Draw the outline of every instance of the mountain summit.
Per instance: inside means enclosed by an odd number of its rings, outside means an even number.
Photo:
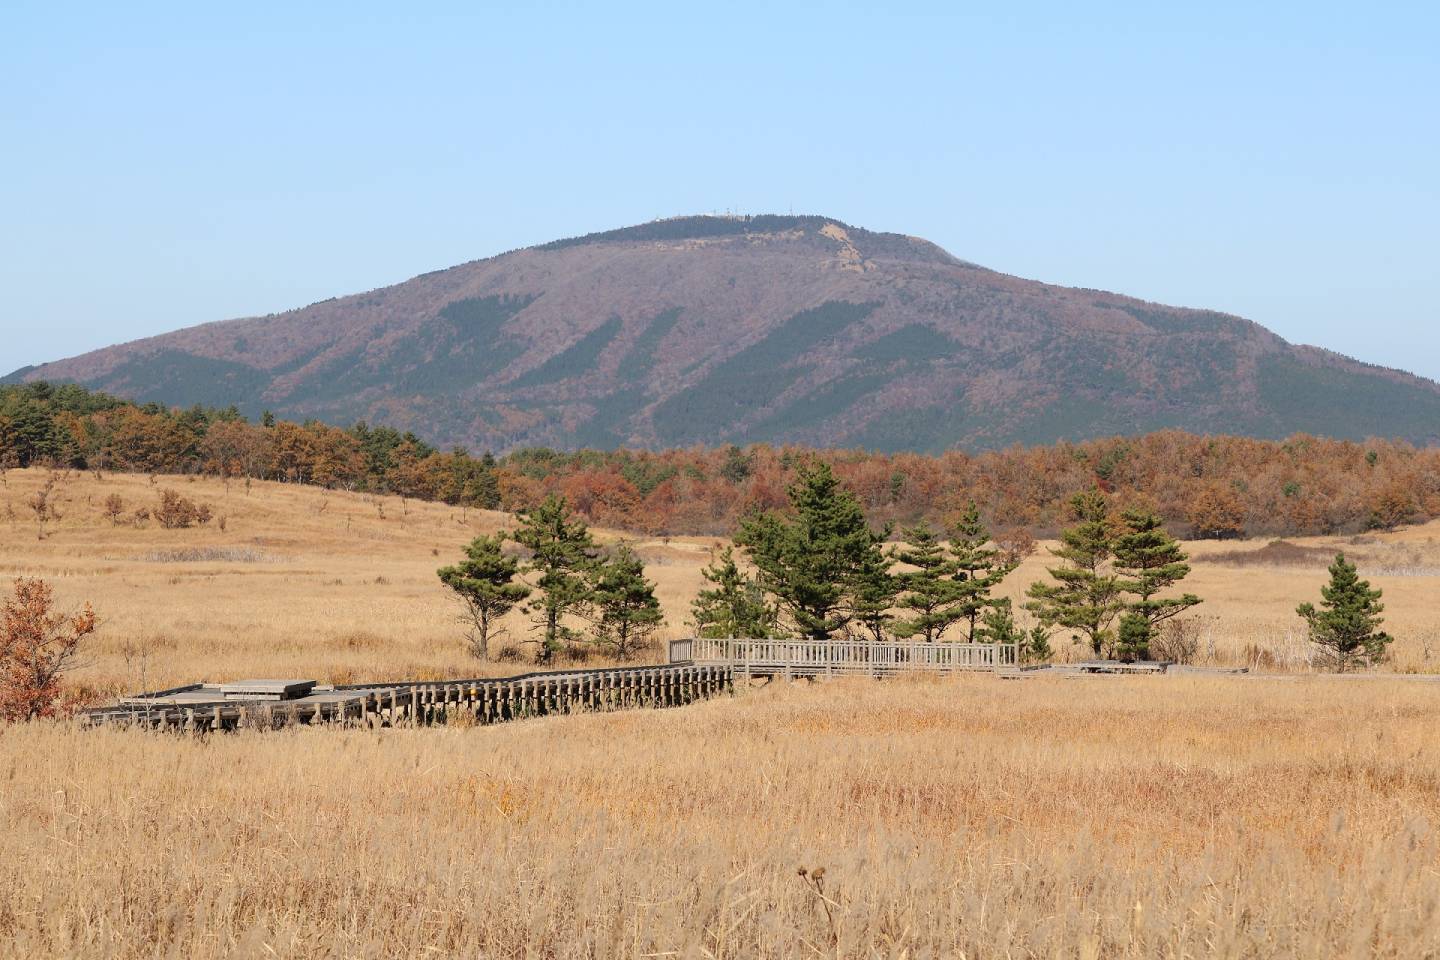
[[[15,372],[6,380],[69,380],[137,399],[186,406],[197,403],[345,424],[362,418],[411,430],[436,443],[503,450],[519,446],[661,447],[766,441],[918,451],[993,447],[1171,428],[1277,437],[1301,431],[1343,438],[1394,436],[1425,443],[1440,440],[1440,384],[1287,342],[1251,321],[1211,311],[1168,307],[1094,290],[1066,288],[1012,277],[957,259],[929,242],[813,216],[698,217],[671,219],[537,246],[423,275],[397,285],[274,315],[206,324]]]

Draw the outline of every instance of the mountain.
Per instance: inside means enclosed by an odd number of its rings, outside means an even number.
[[[985,448],[1173,428],[1277,438],[1301,431],[1342,438],[1399,437],[1422,443],[1440,442],[1440,384],[1314,348],[1291,345],[1253,322],[1212,311],[1169,307],[1095,290],[1065,288],[1009,276],[963,261],[922,239],[861,229],[822,216],[682,217],[545,244],[423,275],[400,284],[275,315],[210,323],[14,372],[8,379],[72,381],[133,398],[186,406],[196,403],[344,424],[363,419],[409,429],[436,443],[503,450],[521,446],[660,447],[764,441],[931,451],[952,447]]]

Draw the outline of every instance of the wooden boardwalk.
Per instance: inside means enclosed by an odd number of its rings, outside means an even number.
[[[426,682],[417,681],[321,687],[311,681],[263,680],[224,684],[198,683],[123,699],[119,703],[86,711],[84,716],[90,724],[121,724],[208,731],[250,726],[270,728],[295,724],[340,723],[375,726],[444,724],[458,718],[482,724],[561,713],[588,711],[679,706],[731,691],[733,671],[720,665],[672,664],[659,666],[531,673],[515,677]]]
[[[845,675],[884,676],[909,672],[953,673],[967,671],[1012,672],[1018,669],[1017,645],[934,642],[811,641],[690,638],[669,643],[669,662],[719,666],[732,669],[737,677],[823,677]]]
[[[1007,674],[1019,672],[1015,645],[949,643],[837,641],[827,642],[694,638],[670,642],[666,665],[531,673],[513,677],[322,686],[308,680],[264,679],[221,684],[197,683],[122,699],[116,704],[84,711],[90,724],[122,724],[201,731],[229,730],[244,726],[271,728],[297,724],[342,723],[370,726],[429,725],[461,720],[483,724],[554,714],[586,711],[679,706],[733,690],[734,680],[756,677],[812,678],[851,675],[886,676],[910,672],[954,673],[974,670]]]

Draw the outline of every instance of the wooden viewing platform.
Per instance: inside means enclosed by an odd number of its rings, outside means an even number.
[[[669,662],[717,666],[732,669],[738,677],[766,676],[817,677],[855,674],[877,676],[916,671],[947,673],[966,671],[1012,672],[1018,669],[1018,646],[1009,644],[929,642],[815,641],[692,638],[672,641],[669,646]]]
[[[720,665],[674,664],[670,665],[530,673],[514,677],[323,686],[305,680],[253,680],[222,684],[197,683],[122,699],[116,704],[83,712],[90,724],[127,724],[206,731],[234,729],[241,726],[277,727],[295,724],[344,722],[375,726],[439,724],[459,715],[481,724],[559,713],[644,707],[658,708],[683,705],[732,690],[733,671]]]

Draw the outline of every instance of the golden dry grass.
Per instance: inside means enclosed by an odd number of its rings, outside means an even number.
[[[0,957],[484,956],[489,957],[1440,957],[1440,685],[1386,677],[1350,680],[1298,675],[1287,678],[960,678],[775,685],[678,710],[548,718],[486,728],[253,730],[205,738],[45,723],[0,731]],[[336,679],[471,675],[485,671],[465,654],[433,571],[475,533],[497,529],[507,517],[281,485],[225,486],[214,480],[75,475],[61,486],[61,521],[40,541],[22,503],[45,479],[38,471],[10,471],[0,492],[0,572],[47,577],[66,604],[92,600],[105,621],[77,678],[107,692],[202,678],[277,675]],[[1197,544],[1193,589],[1206,597],[1215,661],[1239,662],[1252,644],[1296,667],[1293,604],[1317,591],[1325,572],[1207,564],[1205,556],[1236,545]],[[1399,668],[1424,668],[1424,639],[1435,633],[1434,529],[1419,528],[1352,545],[1405,574],[1374,577],[1387,590]],[[148,506],[167,483],[227,516],[226,530],[112,527],[99,506],[110,492]],[[713,540],[680,538],[640,543],[677,634]],[[240,560],[167,560],[178,552],[213,549]],[[823,894],[797,873],[824,867]],[[1017,590],[1043,567],[1037,556],[1016,577]]]
[[[977,678],[774,686],[677,710],[551,718],[478,729],[304,729],[198,738],[44,723],[0,731],[0,956],[98,957],[443,956],[526,957],[1436,957],[1440,952],[1440,763],[1440,690],[1405,680],[1106,679],[1005,681]],[[796,871],[824,867],[824,901]]]

